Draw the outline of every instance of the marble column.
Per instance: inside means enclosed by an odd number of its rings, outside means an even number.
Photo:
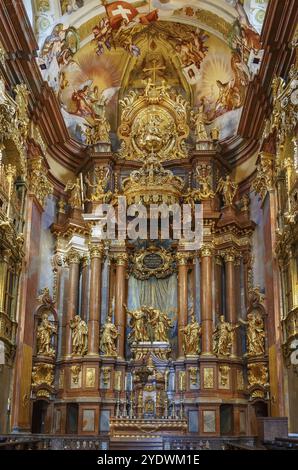
[[[99,331],[101,308],[101,280],[102,268],[103,248],[104,247],[100,244],[90,246],[90,301],[89,310],[88,333],[88,355],[99,355]]]
[[[213,331],[212,308],[212,248],[206,244],[201,250],[201,315],[202,327],[201,350],[201,355],[213,355],[213,344],[212,337]]]
[[[177,253],[178,275],[178,357],[181,358],[184,356],[183,345],[183,341],[184,335],[182,329],[187,325],[188,319],[188,287],[187,282],[189,253],[179,252]]]
[[[118,357],[123,359],[125,354],[125,341],[126,319],[126,314],[124,306],[126,303],[126,271],[128,256],[125,252],[114,254],[114,258],[116,265],[115,288],[115,317],[114,321],[119,333],[118,342]]]
[[[227,321],[234,325],[237,323],[236,295],[235,269],[235,258],[236,260],[235,251],[232,249],[226,251],[224,255],[226,275],[226,287],[225,289],[226,303]],[[233,336],[232,346],[231,353],[232,356],[237,356],[237,330],[235,330]]]
[[[65,333],[65,353],[68,357],[72,352],[72,337],[71,332],[70,323],[73,318],[77,313],[78,300],[79,286],[79,273],[80,255],[78,251],[71,249],[67,256],[69,267],[69,275],[68,298],[68,304],[66,316]]]
[[[82,258],[82,277],[81,298],[81,316],[84,321],[87,321],[87,316],[89,305],[89,298],[91,294],[89,291],[89,261],[90,263],[89,257],[86,253]]]
[[[3,251],[0,255],[0,312],[4,312],[5,308],[5,296],[6,292],[7,276],[8,270],[9,260],[11,256],[11,250],[7,250],[9,249]],[[5,313],[9,314],[9,311]]]
[[[220,315],[223,313],[222,298],[222,259],[220,256],[216,256],[215,259],[215,309],[215,313],[216,315]]]

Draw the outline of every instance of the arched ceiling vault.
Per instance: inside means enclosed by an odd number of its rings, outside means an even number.
[[[56,161],[59,168],[75,171],[84,159],[85,148],[83,135],[77,131],[82,124],[92,125],[92,109],[79,110],[74,99],[74,92],[83,92],[89,106],[92,96],[105,101],[108,115],[117,115],[119,92],[123,95],[130,86],[139,87],[144,77],[144,59],[149,51],[145,41],[151,29],[156,31],[155,50],[149,54],[158,55],[165,63],[165,73],[172,74],[172,87],[183,91],[194,107],[204,106],[207,124],[220,126],[225,158],[235,162],[240,158],[245,159],[257,150],[257,138],[270,94],[268,84],[277,70],[268,64],[273,50],[279,55],[278,68],[285,71],[285,61],[290,59],[290,55],[279,42],[287,43],[292,34],[288,18],[293,16],[294,11],[291,5],[287,5],[287,13],[277,2],[256,2],[252,0],[138,0],[124,2],[137,12],[134,18],[129,18],[129,25],[118,25],[113,28],[111,37],[104,35],[104,21],[110,20],[107,9],[112,2],[107,0],[105,8],[100,0],[23,0],[35,32],[36,45],[24,19],[24,6],[19,1],[1,7],[2,13],[0,38],[11,60],[7,72],[9,81],[25,81],[31,91],[31,108],[34,121],[40,124],[52,162]],[[254,75],[249,62],[252,50],[257,55],[260,48],[264,48],[264,58],[258,75]],[[265,40],[262,45],[260,34],[267,7],[271,11],[265,22],[266,28],[262,36]],[[112,131],[116,136],[118,120],[111,121]],[[14,25],[9,24],[8,15],[13,15],[16,20]],[[17,59],[17,50],[22,51],[23,62]],[[48,84],[42,82],[39,76],[40,72]],[[36,66],[32,61],[33,55],[37,55]]]

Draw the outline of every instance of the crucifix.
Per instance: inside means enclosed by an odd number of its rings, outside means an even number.
[[[155,59],[152,61],[153,65],[152,67],[145,68],[144,67],[143,72],[152,72],[152,80],[153,80],[152,84],[155,85],[156,83],[156,72],[161,70],[165,70],[167,68],[164,66],[157,66],[157,60]]]

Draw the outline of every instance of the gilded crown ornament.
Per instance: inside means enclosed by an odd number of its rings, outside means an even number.
[[[146,160],[141,169],[132,171],[129,177],[124,179],[122,183],[123,188],[123,192],[127,199],[127,204],[136,204],[140,202],[144,204],[155,203],[161,203],[172,204],[179,201],[179,200],[184,184],[183,180],[179,177],[175,176],[170,170],[165,170],[156,155],[152,152]]]

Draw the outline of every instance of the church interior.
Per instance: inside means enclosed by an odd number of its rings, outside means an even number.
[[[298,446],[298,56],[298,0],[4,0],[0,2],[0,447],[58,449],[217,449],[264,446]],[[163,209],[183,210],[182,220],[192,230],[200,212],[200,245],[178,236],[174,215],[170,212],[168,237],[162,237]],[[161,206],[154,234],[149,226],[149,208]],[[136,237],[128,236],[127,223],[133,224],[133,211],[140,216],[133,227]]]

